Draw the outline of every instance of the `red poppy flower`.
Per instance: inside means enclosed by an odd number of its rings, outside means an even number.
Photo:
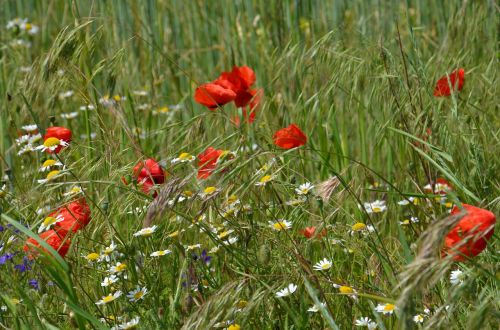
[[[216,149],[212,147],[208,147],[205,151],[198,155],[198,179],[207,179],[212,173],[215,169],[219,158],[223,153],[224,151],[220,149]]]
[[[278,146],[284,149],[289,149],[301,146],[307,142],[307,138],[305,134],[295,124],[291,124],[290,126],[281,129],[276,132],[273,137],[274,143]]]
[[[450,96],[452,93],[452,91],[458,91],[462,90],[464,82],[465,72],[463,68],[460,68],[449,75],[442,77],[437,81],[436,86],[434,92],[434,96],[439,97],[446,96]]]
[[[47,128],[46,132],[44,136],[44,142],[45,150],[49,153],[59,153],[63,147],[71,142],[72,133],[71,130],[64,127],[54,127],[56,126]],[[54,151],[51,149],[55,147]]]
[[[249,90],[248,93],[250,95],[250,99],[247,104],[248,104],[250,108],[249,115],[246,107],[242,107],[242,117],[246,123],[252,124],[255,120],[257,109],[260,104],[263,94],[263,89],[256,89],[254,90]],[[241,122],[240,116],[236,116],[232,118],[231,117],[231,121],[234,125],[239,126]],[[236,99],[235,102],[236,104]]]
[[[466,204],[462,204],[466,213],[445,237],[444,250],[446,254],[452,254],[455,261],[464,261],[468,257],[472,257],[477,255],[485,249],[488,241],[494,233],[494,228],[496,221],[495,215],[490,211]],[[459,208],[455,206],[450,214],[457,214],[461,212]]]
[[[70,245],[70,240],[61,235],[53,230],[49,230],[44,232],[39,235],[40,238],[47,242],[48,245],[58,252],[61,257],[65,257],[69,249]],[[29,238],[23,248],[24,251],[29,253],[29,256],[32,260],[38,253],[37,248],[45,252],[49,252],[45,248],[41,247],[39,243],[33,238]]]
[[[303,236],[309,239],[314,238],[318,238],[318,239],[326,236],[327,232],[324,228],[321,232],[317,233],[316,232],[317,227],[311,226],[313,227],[306,227],[303,229],[299,231]]]
[[[194,97],[195,101],[207,107],[211,110],[215,110],[217,107],[222,106],[236,99],[236,93],[232,90],[224,87],[219,84],[213,83],[207,83],[200,86],[196,89]]]
[[[141,185],[143,191],[147,194],[149,193],[155,184],[160,184],[164,183],[166,174],[162,167],[153,159],[146,159],[148,160],[138,162],[133,170],[133,175],[136,179],[138,184]]]
[[[61,216],[64,220],[56,223],[53,229],[63,236],[64,236],[69,232],[75,233],[79,230],[84,228],[91,220],[90,214],[90,209],[84,198],[72,202],[62,207],[55,212],[48,216]]]

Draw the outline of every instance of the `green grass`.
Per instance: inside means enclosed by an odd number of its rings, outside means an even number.
[[[498,6],[492,1],[262,1],[3,1],[0,6],[0,189],[5,184],[1,200],[0,255],[17,252],[13,259],[0,266],[0,317],[0,325],[9,328],[108,328],[140,316],[139,329],[208,329],[221,322],[233,321],[245,329],[350,329],[359,317],[370,317],[382,329],[424,328],[497,329],[498,320],[498,234],[494,235],[482,255],[460,264],[434,258],[424,261],[419,252],[430,245],[435,253],[441,245],[447,208],[424,194],[423,186],[441,176],[453,184],[450,201],[473,204],[499,214],[499,121]],[[92,212],[92,222],[72,239],[71,250],[65,258],[40,257],[23,274],[13,267],[22,262],[24,240],[35,233],[46,215],[69,199],[62,195],[75,185],[81,185]],[[235,65],[249,65],[257,74],[256,86],[264,89],[265,96],[254,124],[235,127],[229,120],[238,113],[233,104],[212,112],[192,100],[196,86],[212,80]],[[52,125],[69,127],[73,132],[71,147],[58,154],[68,173],[55,183],[38,184],[45,174],[37,171],[47,155],[36,151],[19,156],[15,140],[22,132],[21,126],[35,123],[43,130]],[[127,277],[112,286],[125,294],[107,306],[94,304],[113,289],[99,285],[106,275],[106,262],[89,265],[82,255],[103,250],[114,240],[121,255],[115,259],[128,264]],[[161,162],[170,174],[156,201],[132,185],[125,186],[120,179],[129,176],[138,160],[152,157]],[[196,162],[172,166],[170,160],[183,152],[199,155],[207,146],[239,152],[227,161],[226,172],[219,171],[207,180],[196,180]],[[309,136],[307,145],[286,152],[273,145],[273,132],[294,122]],[[466,69],[464,90],[446,99],[432,96],[436,79],[461,66]],[[284,203],[295,197],[294,188],[311,181],[319,192],[319,184],[336,176],[339,185],[325,201],[312,193],[303,205],[289,206]],[[223,244],[216,234],[199,231],[212,225],[234,231],[239,241],[214,252],[209,267],[190,255]],[[164,201],[184,190],[199,192],[209,185],[221,189],[217,196],[207,200],[197,197],[170,207]],[[17,17],[26,18],[41,29],[33,37],[5,29],[7,22]],[[225,218],[221,215],[226,199],[234,194],[253,211]],[[147,212],[134,210],[147,205],[158,230],[148,239],[131,236],[142,228]],[[387,212],[369,215],[357,205],[379,199],[387,202]],[[298,231],[308,225],[327,229],[327,237],[308,241]],[[141,302],[132,303],[124,296],[138,285],[147,287],[149,292]],[[275,179],[263,188],[254,185],[262,177],[255,172],[266,163]],[[399,310],[392,317],[373,312],[377,303],[395,302]],[[98,103],[101,96],[117,94],[127,98],[110,109]],[[350,227],[359,221],[375,227],[374,233],[349,235]],[[292,230],[276,233],[267,223],[285,218],[292,222]],[[298,284],[297,292],[286,298],[276,298],[275,293],[290,283]],[[449,272],[458,268],[466,274],[464,284],[451,285]],[[325,257],[333,261],[332,269],[320,273],[311,267]],[[349,285],[357,291],[358,299],[341,294],[332,284]],[[430,199],[417,205],[400,206],[396,202],[412,196]],[[432,310],[421,325],[411,320],[426,308]],[[156,259],[149,257],[150,252],[169,248],[173,253]],[[421,222],[405,227],[398,222],[415,215]],[[306,311],[316,302],[327,302],[317,314]],[[15,39],[29,40],[31,48],[12,46]],[[60,114],[78,111],[78,117],[66,120]],[[75,95],[61,100],[58,93],[73,90]],[[187,252],[183,246],[200,243],[203,247]],[[197,227],[190,224],[203,213],[206,217]],[[186,277],[193,277],[193,288],[183,287]],[[93,103],[95,110],[79,111],[80,106]],[[39,281],[39,291],[28,285],[31,278]],[[165,114],[153,113],[166,105],[171,110]],[[235,311],[242,300],[249,302],[241,311]],[[134,91],[148,90],[148,96],[134,95]],[[124,317],[115,323],[109,316]],[[424,141],[427,128],[433,132]],[[176,238],[167,235],[180,230]]]

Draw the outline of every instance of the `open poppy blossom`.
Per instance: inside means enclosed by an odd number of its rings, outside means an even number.
[[[321,232],[317,232],[317,228],[314,226],[310,226],[312,227],[306,227],[298,232],[308,239],[314,238],[318,238],[319,239],[326,236],[327,232],[324,228]]]
[[[247,110],[243,109],[243,117],[248,123],[252,123],[255,118],[255,109],[259,104],[263,94],[263,89],[250,89],[255,82],[256,78],[255,72],[249,66],[234,66],[231,72],[224,72],[215,80],[209,83],[202,84],[196,89],[194,97],[195,101],[207,107],[211,110],[215,110],[218,107],[233,101],[238,108],[242,108],[250,107],[251,112],[247,119]],[[239,119],[233,118],[232,121],[239,126]]]
[[[141,161],[137,163],[133,170],[133,175],[136,179],[138,184],[142,186],[142,191],[148,195],[155,184],[164,184],[166,174],[162,167],[153,159],[150,158],[144,161]]]
[[[208,147],[206,150],[198,155],[198,176],[197,174],[198,179],[206,179],[215,171],[218,159],[224,152],[224,150],[216,149],[212,147]]]
[[[462,204],[466,213],[451,230],[445,237],[444,253],[453,255],[453,259],[457,261],[463,261],[468,257],[472,257],[476,256],[486,248],[487,242],[493,234],[496,221],[495,215],[490,211],[466,204]],[[455,206],[451,213],[452,215],[459,214],[462,210]]]
[[[298,147],[303,145],[307,142],[307,138],[300,128],[295,125],[296,124],[291,124],[289,127],[283,128],[279,130],[274,134],[273,139],[274,143],[281,148],[285,149],[289,149]]]
[[[194,97],[195,101],[207,107],[211,110],[215,110],[216,108],[224,105],[236,99],[236,93],[232,90],[226,88],[215,83],[207,83],[200,86],[196,89]]]
[[[44,136],[44,141],[43,145],[39,147],[43,151],[50,153],[59,153],[64,147],[68,146],[71,141],[72,134],[71,130],[64,127],[57,127],[56,126],[47,128],[46,132]]]
[[[434,91],[434,96],[439,97],[446,96],[450,96],[452,93],[452,91],[458,91],[462,90],[464,82],[465,72],[466,71],[462,68],[454,71],[449,75],[441,77],[437,82]]]
[[[42,240],[46,241],[48,245],[58,252],[61,257],[65,257],[65,256],[69,250],[70,244],[70,240],[64,237],[66,235],[62,235],[53,230],[49,230],[40,234],[39,236]],[[38,255],[40,249],[45,252],[48,253],[48,252],[45,248],[41,247],[39,243],[33,238],[29,238],[23,248],[24,251],[28,253],[30,258],[32,259]]]
[[[84,228],[91,220],[90,214],[90,209],[84,198],[80,199],[72,202],[62,207],[55,212],[48,216],[56,216],[62,218],[63,220],[56,223],[54,227],[55,232],[56,231],[64,237],[65,233],[71,232],[75,233],[79,230]]]

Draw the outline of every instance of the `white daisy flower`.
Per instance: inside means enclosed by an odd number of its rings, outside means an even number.
[[[313,266],[313,269],[320,271],[322,271],[327,270],[331,268],[333,264],[332,264],[331,260],[329,260],[326,258],[324,258],[324,259],[320,261]]]
[[[413,317],[413,321],[418,324],[419,322],[420,324],[423,323],[424,319],[424,315],[420,314],[418,314]]]
[[[302,184],[297,188],[295,190],[296,194],[301,195],[306,195],[315,187],[309,182],[305,182],[307,183]]]
[[[89,105],[83,105],[79,107],[80,112],[81,111],[94,110],[95,108],[95,106],[91,104],[87,104]]]
[[[74,91],[72,90],[67,90],[69,91],[62,92],[58,94],[59,99],[65,99],[70,97],[74,95]]]
[[[16,28],[18,28],[22,25],[20,24],[25,24],[29,21],[28,20],[27,18],[22,19],[20,18],[15,18],[15,19],[8,21],[7,26],[6,24],[6,29],[8,30]]]
[[[201,244],[196,244],[194,245],[189,245],[185,246],[186,252],[199,248],[201,248]]]
[[[62,118],[67,119],[72,119],[76,118],[79,114],[78,112],[70,112],[68,113],[62,113],[61,116]]]
[[[274,230],[277,231],[287,230],[291,228],[292,227],[292,223],[290,221],[282,219],[278,219],[277,221],[270,221],[268,222],[270,227]]]
[[[105,277],[103,281],[102,283],[101,281],[101,285],[102,287],[106,287],[110,285],[111,285],[119,280],[119,278],[115,275],[110,275],[109,277]]]
[[[149,236],[153,234],[156,231],[157,227],[155,224],[154,226],[150,227],[144,228],[133,234],[134,237],[143,236]]]
[[[48,159],[44,161],[44,162],[41,166],[39,170],[40,171],[46,171],[50,169],[50,168],[55,166],[59,167],[64,165],[63,164],[57,160],[52,159]]]
[[[379,213],[384,212],[387,208],[384,200],[377,200],[373,202],[364,203],[364,207],[367,213]]]
[[[168,249],[164,250],[159,250],[151,253],[150,256],[153,257],[158,257],[166,255],[171,253],[172,251]]]
[[[38,233],[41,233],[49,229],[55,225],[55,224],[64,220],[64,217],[60,214],[55,217],[51,216],[46,217],[40,226],[38,230]]]
[[[140,317],[135,317],[135,318],[131,320],[128,322],[123,323],[111,328],[111,330],[127,330],[136,328],[139,323],[140,319]]]
[[[453,271],[452,271],[450,275],[450,283],[454,285],[459,285],[463,283],[465,278],[465,276],[463,272],[461,270],[457,269]]]
[[[127,269],[127,265],[124,263],[119,262],[114,266],[110,267],[110,268],[108,271],[109,273],[114,274],[119,274],[123,272]]]
[[[321,302],[320,305],[316,305],[316,304],[310,307],[307,311],[310,312],[315,313],[319,311],[321,307],[322,308],[325,308],[326,306],[327,305],[323,302]]]
[[[418,223],[419,221],[420,220],[416,217],[413,217],[413,216],[408,219],[404,219],[403,221],[399,221],[399,224],[402,225],[409,225],[411,223]]]
[[[280,298],[288,296],[292,294],[296,291],[297,287],[298,286],[292,283],[285,288],[277,292],[275,296],[278,298]]]
[[[64,175],[64,173],[58,170],[53,170],[48,173],[45,179],[43,179],[37,180],[38,183],[43,184],[56,179],[57,178],[63,175]]]
[[[142,287],[142,288],[138,286],[135,290],[131,291],[127,294],[127,296],[131,302],[136,302],[144,298],[144,297],[148,292],[147,288],[146,287]]]
[[[237,242],[238,241],[238,237],[230,237],[228,240],[224,241],[223,242],[224,245],[231,245]]]
[[[20,25],[20,29],[27,32],[28,34],[33,35],[37,34],[39,30],[39,28],[38,26],[31,23],[25,22]]]
[[[43,152],[47,150],[54,151],[58,147],[60,146],[65,147],[69,146],[69,143],[63,140],[54,137],[50,137],[45,140],[43,144],[37,147],[36,146],[36,150],[40,150]]]
[[[362,233],[365,235],[375,231],[375,230],[373,226],[364,224],[365,223],[358,222],[351,226],[349,232],[351,236],[357,233]]]
[[[182,152],[178,157],[171,160],[171,162],[172,164],[181,163],[191,162],[195,160],[195,156],[185,152]]]
[[[274,179],[275,178],[271,175],[264,175],[259,181],[254,184],[257,186],[264,186],[268,183]]]
[[[76,195],[83,193],[83,189],[82,188],[78,186],[74,186],[67,192],[63,194],[63,196],[68,197]]]
[[[27,125],[23,125],[21,128],[27,132],[31,133],[32,132],[36,131],[38,128],[39,127],[35,124],[31,124]]]
[[[377,324],[369,318],[367,317],[363,317],[359,319],[358,318],[355,322],[355,325],[359,327],[366,327],[369,329],[375,329],[377,328]]]
[[[378,304],[375,309],[376,312],[381,313],[385,315],[392,315],[394,311],[395,311],[397,307],[393,304],[387,303],[385,304]]]
[[[36,150],[34,146],[30,144],[27,144],[20,149],[17,154],[18,156],[22,155],[26,153],[33,152]]]
[[[103,298],[97,302],[96,301],[96,305],[104,305],[109,303],[120,297],[122,294],[122,292],[118,290],[112,294],[110,293],[109,295],[101,297]]]

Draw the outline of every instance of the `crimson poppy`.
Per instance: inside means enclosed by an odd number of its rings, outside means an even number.
[[[294,123],[289,126],[281,129],[276,132],[273,137],[274,143],[278,146],[284,149],[289,149],[301,146],[307,142],[307,138],[300,128],[295,125]]]
[[[450,231],[445,238],[444,250],[446,254],[452,254],[455,261],[462,261],[466,259],[465,257],[472,257],[477,255],[485,249],[488,241],[494,233],[494,228],[496,221],[495,215],[490,211],[466,204],[462,204],[466,213]],[[455,206],[451,213],[452,215],[459,214],[462,210]]]
[[[198,173],[197,177],[200,179],[207,179],[212,173],[215,169],[219,158],[224,152],[224,151],[220,149],[216,149],[212,147],[208,147],[207,149],[198,155]]]
[[[211,110],[215,110],[216,108],[224,105],[236,99],[236,93],[232,90],[215,83],[207,83],[200,86],[196,89],[194,97],[195,101],[207,107]]]
[[[316,234],[316,230],[317,228],[313,226],[309,227],[306,227],[298,232],[308,239],[314,238],[318,238],[318,239],[326,236],[327,232],[324,228],[321,232],[317,233]]]
[[[163,169],[155,160],[150,158],[144,161],[139,161],[136,165],[133,170],[133,175],[136,179],[138,184],[142,186],[142,191],[147,194],[149,193],[155,184],[161,184],[165,182],[166,173]]]
[[[72,202],[62,207],[55,212],[49,215],[55,217],[60,216],[64,219],[56,223],[54,230],[64,236],[69,232],[75,233],[79,230],[84,228],[91,220],[90,214],[90,209],[84,198],[80,199]]]
[[[53,230],[49,230],[40,234],[39,237],[55,250],[56,250],[61,257],[65,257],[65,256],[69,250],[70,244],[70,240],[63,235]],[[39,243],[33,238],[29,238],[23,248],[24,251],[28,253],[30,258],[34,258],[38,253],[38,248],[45,252],[49,252],[45,248],[41,247]]]
[[[46,132],[44,136],[44,146],[48,147],[44,149],[49,153],[59,153],[63,149],[65,145],[69,144],[71,141],[72,133],[70,129],[63,127],[59,127],[56,126],[47,128]],[[54,151],[52,149],[55,147]]]
[[[454,71],[449,75],[444,76],[439,79],[436,84],[434,91],[434,96],[439,97],[446,96],[450,96],[452,93],[452,91],[458,91],[462,90],[464,82],[465,72],[463,68]]]

